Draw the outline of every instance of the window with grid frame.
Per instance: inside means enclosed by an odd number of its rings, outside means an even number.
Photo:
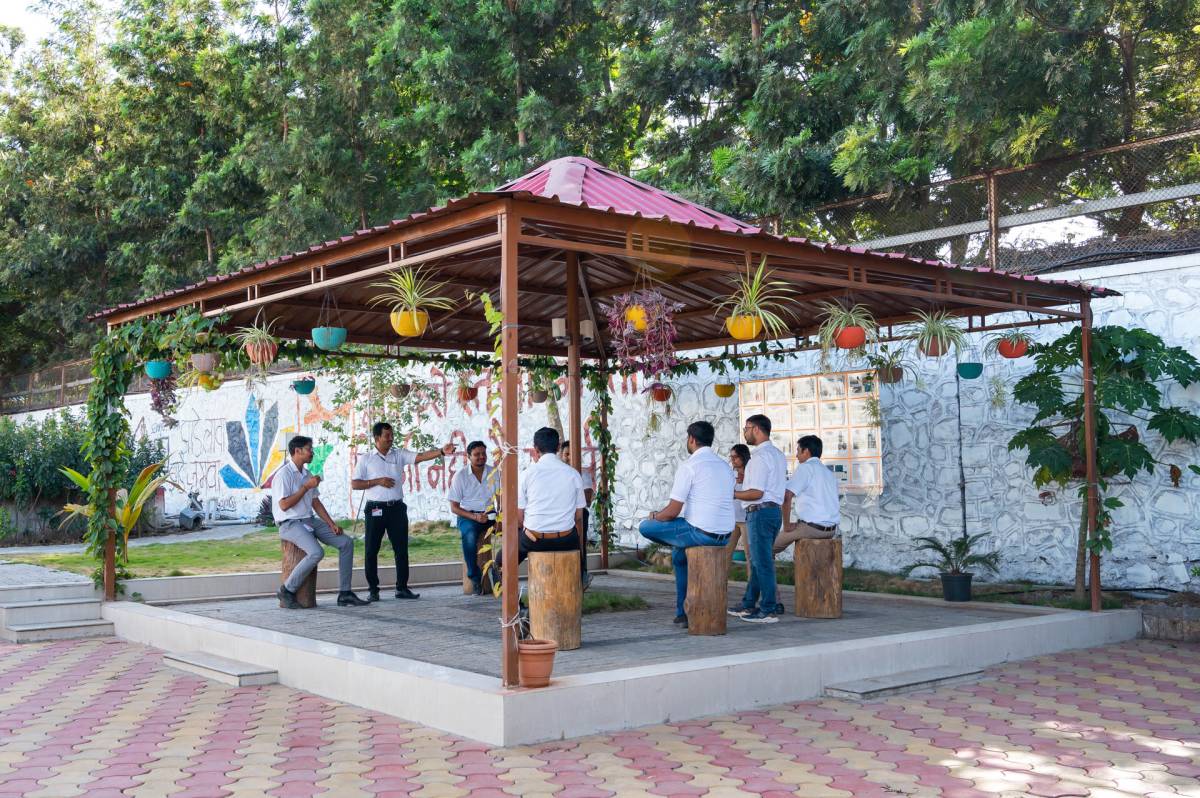
[[[772,420],[771,441],[788,456],[789,472],[793,470],[797,438],[811,434],[819,436],[823,443],[822,462],[833,470],[844,491],[869,491],[882,489],[882,433],[871,412],[871,403],[878,403],[878,387],[873,371],[865,370],[795,376],[741,382],[739,388],[740,419],[742,423],[751,415],[763,414]]]

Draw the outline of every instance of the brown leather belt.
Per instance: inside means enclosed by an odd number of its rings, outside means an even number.
[[[524,530],[525,534],[532,539],[556,539],[564,537],[574,533],[576,529],[572,528],[564,531],[559,532],[545,533],[527,529]]]
[[[832,532],[837,530],[837,524],[828,526],[806,521],[801,521],[808,526],[823,532]]]
[[[766,508],[780,508],[779,504],[775,502],[761,502],[754,504],[746,505],[744,510],[748,513],[757,511]]]

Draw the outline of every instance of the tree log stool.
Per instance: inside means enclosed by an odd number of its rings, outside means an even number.
[[[795,582],[795,614],[800,617],[829,619],[840,618],[842,614],[842,585],[843,577],[842,542],[840,538],[825,539],[801,539],[796,541],[793,553]]]
[[[499,540],[499,536],[493,535],[485,541],[481,539],[477,544],[476,561],[483,575],[481,580],[482,592],[486,595],[492,593],[492,571],[483,572],[485,564],[492,559],[492,549],[481,552],[477,550],[486,542],[494,545]],[[473,586],[464,563],[462,567],[462,579],[463,595],[473,595]]]
[[[726,633],[726,613],[729,560],[724,546],[692,546],[685,549],[688,563],[687,593],[685,603],[689,635],[722,635]]]
[[[581,646],[582,591],[579,552],[574,550],[558,552],[531,552],[528,557],[530,630],[532,637],[539,640],[555,640],[560,650],[574,650]]]
[[[282,568],[281,583],[286,581],[294,569],[306,556],[304,550],[287,540],[281,540],[282,558]],[[296,600],[303,608],[311,608],[316,606],[316,592],[317,570],[315,567],[307,577],[296,592]]]

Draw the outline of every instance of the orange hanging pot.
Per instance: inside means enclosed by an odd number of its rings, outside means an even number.
[[[472,401],[476,399],[478,392],[478,388],[473,386],[460,386],[458,389],[458,398],[460,402],[464,403]]]
[[[933,339],[929,341],[921,344],[918,347],[922,354],[932,358],[940,357],[946,353],[947,348],[944,341],[938,339]]]
[[[402,337],[417,337],[423,335],[427,329],[429,322],[429,317],[427,312],[423,310],[395,310],[390,313],[390,322],[395,332]]]
[[[252,364],[259,366],[267,366],[273,363],[278,353],[278,344],[271,342],[262,342],[260,343],[247,343],[244,348],[248,357]]]
[[[672,397],[672,389],[664,384],[655,382],[648,389],[653,400],[659,402],[666,402]]]
[[[734,315],[726,318],[726,328],[732,338],[745,341],[756,339],[763,331],[763,321],[759,315]]]
[[[1014,359],[1022,357],[1027,353],[1029,345],[1027,341],[1021,340],[1013,342],[1005,340],[1001,340],[996,345],[996,351],[1003,357],[1009,359]]]
[[[860,326],[849,326],[839,329],[834,336],[834,342],[838,348],[846,350],[852,350],[862,347],[866,341],[866,329]]]
[[[728,398],[733,396],[735,391],[735,385],[731,383],[717,383],[713,385],[715,395],[721,398]]]

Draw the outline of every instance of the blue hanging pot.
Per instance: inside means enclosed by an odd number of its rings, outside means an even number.
[[[347,329],[343,327],[316,327],[311,330],[312,341],[319,348],[323,350],[330,351],[338,349],[341,345],[345,343],[347,336]]]
[[[315,378],[309,377],[298,379],[293,381],[292,386],[294,391],[300,395],[309,395],[315,390],[316,384]]]
[[[982,374],[984,365],[980,362],[961,362],[957,364],[957,371],[959,378],[967,380],[973,380],[979,378]]]
[[[160,380],[165,379],[171,374],[171,362],[168,360],[156,359],[147,361],[144,367],[145,372],[148,377],[153,380]]]

